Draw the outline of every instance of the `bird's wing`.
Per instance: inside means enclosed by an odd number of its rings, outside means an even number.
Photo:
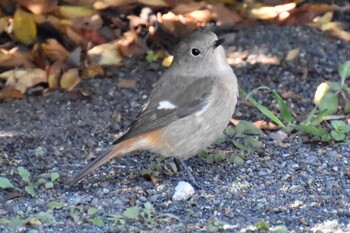
[[[209,78],[203,78],[197,79],[182,89],[173,85],[162,85],[161,90],[154,90],[163,93],[154,96],[159,96],[153,98],[151,96],[149,101],[140,112],[136,118],[132,123],[127,133],[113,143],[117,144],[132,137],[150,132],[164,127],[175,121],[200,111],[204,109],[209,103],[209,98],[213,89],[213,79]]]

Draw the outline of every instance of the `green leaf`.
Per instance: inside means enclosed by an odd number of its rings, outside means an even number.
[[[332,138],[336,141],[343,141],[345,139],[346,135],[343,133],[341,133],[335,130],[332,130],[331,133]]]
[[[215,144],[221,144],[226,142],[226,138],[225,134],[222,134],[219,138],[218,137],[214,143]]]
[[[295,126],[296,129],[302,132],[303,132],[316,136],[320,138],[324,141],[329,141],[331,138],[330,134],[326,130],[322,128],[318,128],[314,126],[301,124],[302,125],[299,125]]]
[[[247,146],[253,150],[254,150],[262,148],[263,145],[262,142],[261,142],[253,137],[249,136],[244,139],[245,143],[246,147]]]
[[[327,110],[327,115],[329,115],[333,114],[337,111],[338,107],[338,99],[337,95],[331,92],[328,92],[321,100],[319,105],[318,106],[321,111]]]
[[[14,187],[12,183],[5,177],[0,177],[0,188],[6,189],[7,188],[12,188]]]
[[[144,205],[145,212],[149,213],[150,215],[151,213],[152,212],[154,208],[152,204],[150,202],[146,202]]]
[[[267,108],[261,104],[259,103],[250,96],[249,96],[241,89],[239,89],[241,95],[247,98],[259,111],[267,117],[274,122],[280,127],[284,128],[286,127],[276,115],[275,115]]]
[[[306,120],[304,121],[306,125],[310,124],[313,117],[317,109],[317,106],[315,106],[312,110],[311,112],[310,110],[310,112],[307,116]]]
[[[233,136],[234,134],[234,130],[232,126],[228,126],[227,128],[226,126],[225,133],[229,136]]]
[[[100,218],[96,217],[96,218],[89,219],[88,221],[95,225],[100,227],[104,227],[105,225],[104,221]]]
[[[285,226],[281,225],[279,226],[277,226],[272,229],[271,230],[272,233],[287,233],[289,232],[287,228]]]
[[[330,85],[329,86],[330,90],[335,91],[340,91],[342,88],[342,86],[340,82],[332,82],[328,84]]]
[[[40,178],[35,184],[37,186],[43,185],[44,184],[48,182],[43,178]]]
[[[244,144],[243,144],[236,140],[232,140],[232,142],[234,145],[236,147],[241,150],[250,150],[250,148]]]
[[[90,207],[88,210],[87,214],[91,216],[94,215],[98,212],[98,209],[93,207]]]
[[[18,170],[17,168],[19,174],[24,182],[29,183],[30,183],[30,179],[29,178],[30,174],[29,174],[28,170],[21,166],[19,168],[18,166]]]
[[[61,175],[57,172],[52,172],[50,176],[51,176],[51,181],[53,182],[57,180],[60,176]]]
[[[344,109],[344,111],[346,114],[350,113],[350,101],[346,101]]]
[[[43,225],[41,221],[39,219],[32,217],[34,218],[29,218],[28,222],[26,223],[29,225],[34,226],[32,225],[36,226],[35,225],[39,227],[42,225]]]
[[[140,207],[138,206],[128,207],[123,213],[123,216],[129,219],[132,219],[137,220],[139,217],[140,211]]]
[[[340,66],[338,70],[339,73],[341,78],[341,82],[344,83],[347,78],[350,77],[350,60],[348,61],[347,61],[341,65]]]
[[[27,220],[25,219],[20,219],[17,217],[15,218],[10,220],[7,225],[10,228],[16,228],[22,226],[24,226],[27,222]]]
[[[288,124],[292,122],[293,117],[290,111],[282,97],[274,90],[272,92],[275,98],[276,99],[279,106],[280,112],[281,112],[281,116],[285,122],[289,123]]]
[[[204,159],[206,159],[209,155],[207,151],[203,150],[199,152],[198,155],[200,157]]]
[[[44,185],[46,189],[52,189],[54,186],[53,182],[49,181],[44,184]]]
[[[242,122],[241,120],[237,126],[236,125],[235,131],[237,135],[264,135],[264,134],[261,129],[260,129],[255,126],[250,122],[242,120]]]
[[[231,154],[229,158],[229,162],[232,163],[236,164],[237,165],[243,165],[245,161],[244,157],[245,159],[245,156],[243,155]]]
[[[57,222],[52,214],[45,212],[39,212],[39,213],[34,215],[34,217],[38,219],[45,225],[49,226],[56,225],[57,223]]]
[[[206,163],[211,164],[213,164],[215,160],[215,157],[211,154],[205,159]]]
[[[56,201],[50,201],[47,205],[47,209],[52,210],[57,209],[61,209],[65,206],[64,205]]]
[[[265,221],[260,221],[256,223],[255,226],[256,230],[264,230],[268,231],[269,229],[269,224]]]
[[[149,62],[153,62],[158,60],[159,58],[158,54],[151,50],[149,50],[147,51],[146,60]]]
[[[213,154],[214,159],[216,163],[219,163],[225,160],[225,156],[223,154],[219,153],[214,153],[216,154]]]
[[[29,185],[25,186],[25,191],[33,197],[36,197],[36,193],[35,193],[33,185]]]
[[[316,115],[316,117],[312,120],[311,125],[314,125],[315,126],[321,123],[326,115],[328,114],[328,110],[324,110],[322,111]]]
[[[336,131],[340,133],[345,133],[350,132],[350,125],[346,124],[344,121],[338,120],[333,120],[331,123],[331,124],[335,131]]]

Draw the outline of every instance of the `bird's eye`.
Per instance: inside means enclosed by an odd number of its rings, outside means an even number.
[[[193,48],[191,51],[192,55],[194,56],[198,56],[200,54],[200,50],[196,48]]]

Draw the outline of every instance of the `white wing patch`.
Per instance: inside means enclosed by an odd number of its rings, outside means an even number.
[[[167,110],[171,109],[175,109],[177,107],[169,101],[165,100],[164,101],[160,101],[157,107],[157,109],[169,109]]]

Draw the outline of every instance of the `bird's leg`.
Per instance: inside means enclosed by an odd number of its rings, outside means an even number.
[[[190,180],[190,181],[196,188],[201,189],[201,187],[197,182],[193,176],[191,172],[193,170],[189,167],[188,167],[182,159],[174,158],[175,163],[179,170],[180,170],[180,167],[182,167],[182,169],[186,171],[187,175]]]

